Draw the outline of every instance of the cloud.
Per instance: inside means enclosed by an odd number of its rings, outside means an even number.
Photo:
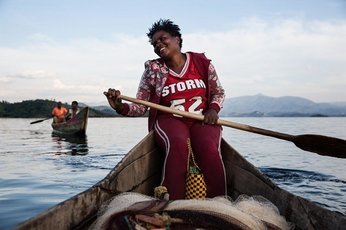
[[[62,83],[61,80],[57,79],[56,78],[53,82],[53,88],[59,90],[66,90],[66,89],[68,90],[76,88],[75,86],[71,85],[67,85]]]
[[[323,21],[305,22],[298,20],[286,20],[271,22],[264,21],[257,18],[251,18],[222,32],[183,34],[183,51],[205,52],[208,57],[212,59],[228,97],[257,94],[261,93],[271,96],[281,96],[290,95],[306,97],[315,101],[340,101],[345,99],[346,76],[346,21]],[[0,59],[5,61],[0,62],[0,83],[7,93],[0,93],[1,99],[15,101],[38,98],[56,98],[61,101],[106,102],[102,92],[110,87],[119,88],[124,94],[135,96],[139,80],[144,70],[144,62],[149,59],[156,58],[146,36],[133,36],[126,34],[114,34],[111,39],[105,40],[94,38],[89,38],[60,42],[41,33],[37,33],[27,44],[14,48],[0,47]],[[14,93],[18,89],[25,93],[19,95]]]
[[[44,70],[34,70],[32,71],[28,71],[21,73],[16,74],[18,75],[12,75],[8,77],[10,78],[12,78],[17,79],[15,78],[22,79],[37,79],[49,77],[54,74],[52,74]]]
[[[54,39],[47,35],[43,33],[37,33],[33,34],[27,37],[34,42],[50,43],[54,43]]]
[[[271,23],[252,19],[234,29],[221,33],[211,35],[191,34],[185,40],[189,49],[200,49],[200,47],[207,47],[207,53],[211,57],[229,96],[236,96],[250,94],[262,93],[273,96],[294,95],[306,97],[318,101],[344,100],[346,94],[341,91],[346,87],[346,68],[344,64],[346,60],[346,43],[345,39],[346,27],[346,22],[313,22],[307,23],[297,20],[287,20],[280,23]],[[334,91],[339,89],[339,95]]]

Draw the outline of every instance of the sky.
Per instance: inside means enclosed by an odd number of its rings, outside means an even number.
[[[290,96],[303,97],[316,102],[333,102],[346,101],[346,0],[184,0],[164,1],[136,0],[128,1],[102,0],[96,1],[76,0],[0,0],[0,101],[19,102],[24,100],[49,99],[70,103],[74,100],[91,105],[106,105],[107,101],[103,94],[109,87],[121,90],[122,94],[134,97],[147,60],[157,58],[146,35],[152,24],[161,18],[170,19],[179,25],[183,38],[182,51],[204,52],[214,65],[226,94],[226,98],[260,94],[273,97]]]

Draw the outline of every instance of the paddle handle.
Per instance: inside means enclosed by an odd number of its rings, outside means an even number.
[[[254,133],[260,134],[277,138],[284,140],[291,141],[294,139],[294,136],[288,134],[267,130],[246,125],[234,122],[218,119],[217,124],[230,127],[237,129]],[[165,112],[182,116],[188,118],[194,119],[202,121],[204,120],[204,116],[200,114],[197,114],[184,111],[171,108],[147,101],[122,95],[117,96],[121,99],[132,102],[138,104],[140,104]]]

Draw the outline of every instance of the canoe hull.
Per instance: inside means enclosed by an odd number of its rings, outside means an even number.
[[[104,179],[89,189],[59,204],[45,212],[17,226],[15,229],[87,229],[96,218],[97,212],[101,206],[115,195],[125,192],[136,192],[152,196],[155,187],[159,184],[161,179],[163,160],[163,154],[156,147],[154,142],[153,133],[150,133],[128,153]],[[222,154],[226,170],[228,195],[235,200],[240,194],[255,195],[260,195],[265,197],[278,207],[281,215],[285,216],[286,220],[295,224],[296,229],[342,229],[346,224],[346,217],[342,214],[325,209],[303,198],[294,195],[280,188],[276,185],[267,177],[262,174],[256,167],[251,164],[226,142],[222,140]]]
[[[281,215],[285,216],[286,220],[294,224],[296,227],[295,229],[343,229],[346,223],[346,216],[340,213],[328,210],[306,199],[302,198],[282,189],[275,184],[266,176],[261,173],[256,167],[251,164],[244,158],[224,140],[222,142],[222,155],[226,170],[228,190],[228,195],[234,199],[235,199],[242,194],[246,194],[250,196],[259,195],[265,197],[275,205],[279,210]]]
[[[81,110],[75,117],[71,119],[66,122],[60,123],[52,123],[53,133],[57,134],[72,135],[84,136],[86,134],[87,124],[88,122],[89,108],[87,107]]]

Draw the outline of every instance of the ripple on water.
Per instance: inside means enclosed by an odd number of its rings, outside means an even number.
[[[320,205],[332,210],[337,211],[346,214],[345,205],[346,207],[346,199],[344,199],[343,195],[346,188],[346,181],[341,180],[332,176],[311,171],[277,168],[267,167],[263,167],[259,169],[266,175],[272,179],[275,183],[280,185],[280,187],[289,191],[292,193],[305,198],[311,200]]]

